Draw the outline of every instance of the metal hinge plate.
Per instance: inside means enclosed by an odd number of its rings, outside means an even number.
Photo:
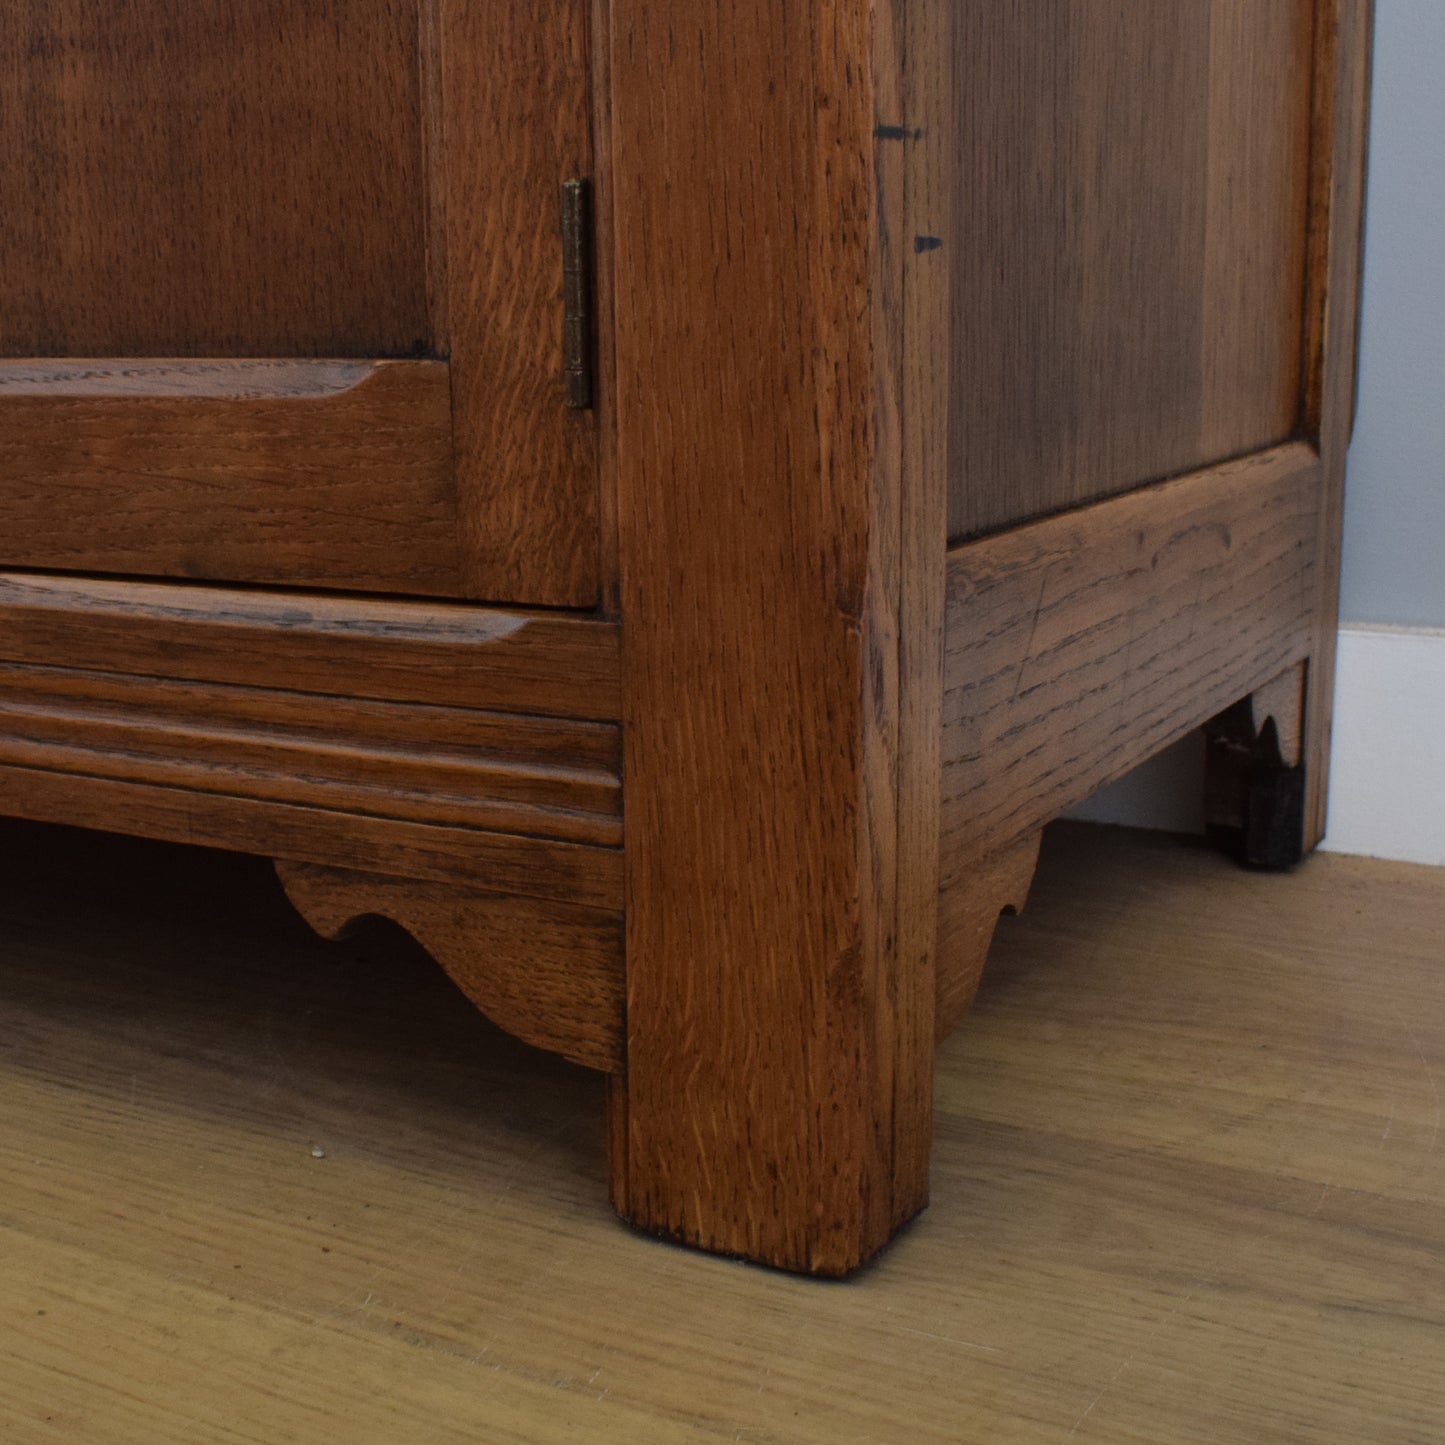
[[[591,186],[586,179],[571,179],[563,182],[561,194],[564,279],[564,364],[567,404],[570,409],[584,410],[593,407],[595,388],[594,273]]]

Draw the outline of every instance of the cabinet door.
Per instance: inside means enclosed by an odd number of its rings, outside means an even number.
[[[564,372],[560,183],[591,170],[588,3],[573,0],[536,7],[484,0],[18,0],[0,12],[0,565],[593,606],[599,597],[597,447],[593,413],[569,408]]]

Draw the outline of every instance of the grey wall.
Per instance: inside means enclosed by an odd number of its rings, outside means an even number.
[[[1349,464],[1341,609],[1345,622],[1396,624],[1445,628],[1445,0],[1378,0],[1359,409]]]

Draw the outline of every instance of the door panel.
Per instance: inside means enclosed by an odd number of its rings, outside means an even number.
[[[957,540],[1273,445],[1296,434],[1299,426],[1314,0],[1010,0],[958,8],[954,41],[960,100],[956,138],[961,167],[954,220],[949,536]]]
[[[0,7],[0,145],[5,200],[0,220],[0,355],[17,356],[400,356],[429,353],[416,0],[190,0],[22,0]]]
[[[401,592],[590,608],[600,595],[595,414],[567,410],[563,363],[563,262],[558,210],[561,181],[590,172],[589,0],[531,8],[478,0],[130,0],[103,7],[77,0],[26,0],[0,9],[0,355],[0,509],[0,565]]]

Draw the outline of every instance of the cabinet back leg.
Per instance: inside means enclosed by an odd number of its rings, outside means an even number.
[[[1306,854],[1305,808],[1307,791],[1305,776],[1307,664],[1300,662],[1216,717],[1206,726],[1206,822],[1211,836],[1249,868],[1282,869],[1297,865]]]

